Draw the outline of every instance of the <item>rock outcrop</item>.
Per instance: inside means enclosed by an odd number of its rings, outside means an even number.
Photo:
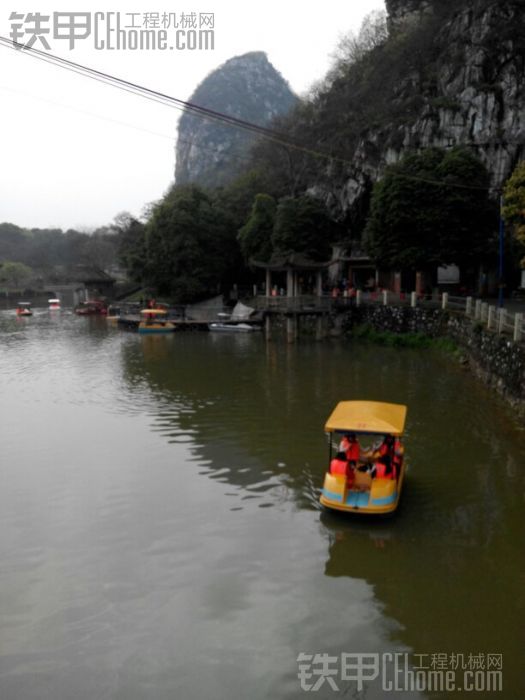
[[[486,0],[466,0],[439,5],[439,0],[387,0],[390,17],[390,42],[397,41],[396,33],[411,33],[415,50],[431,61],[417,67],[417,55],[405,74],[397,73],[389,90],[389,108],[374,125],[361,129],[350,157],[352,164],[338,169],[337,177],[327,172],[315,182],[310,183],[310,192],[325,199],[338,218],[351,216],[352,211],[359,211],[371,188],[388,164],[396,162],[405,154],[429,147],[447,148],[458,145],[469,146],[479,155],[491,174],[493,187],[500,187],[512,171],[518,160],[525,157],[525,0],[490,1]],[[347,120],[352,120],[354,106],[350,102]],[[433,33],[423,27],[431,21]]]
[[[203,107],[265,127],[277,116],[286,114],[296,102],[296,98],[281,75],[272,65],[264,52],[252,52],[231,59],[207,76],[194,92],[189,101]],[[195,183],[205,186],[216,186],[226,184],[240,172],[246,162],[248,152],[255,139],[253,135],[245,131],[194,115],[186,110],[179,122],[176,149],[176,161],[175,178],[176,184]]]

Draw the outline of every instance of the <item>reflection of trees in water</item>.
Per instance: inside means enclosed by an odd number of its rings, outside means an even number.
[[[175,334],[159,343],[128,342],[122,345],[123,376],[130,390],[144,383],[153,397],[154,428],[168,440],[189,442],[199,468],[209,477],[231,484],[239,498],[259,497],[265,504],[293,500],[301,508],[315,508],[328,456],[322,426],[337,400],[368,397],[376,400],[405,401],[409,407],[406,443],[409,469],[399,513],[390,520],[363,522],[323,513],[322,526],[329,543],[325,575],[364,579],[373,585],[387,615],[404,626],[391,634],[418,653],[500,651],[511,656],[521,646],[523,633],[515,621],[516,611],[525,607],[520,548],[524,533],[522,513],[523,474],[507,465],[519,464],[524,441],[507,427],[504,415],[487,414],[487,392],[447,359],[425,351],[403,351],[347,343],[289,345],[265,342],[262,337]]]
[[[171,337],[154,339],[167,342],[122,346],[124,377],[130,388],[144,379],[157,402],[158,410],[155,420],[155,428],[170,440],[183,440],[187,437],[199,462],[204,463],[209,473],[220,470],[220,478],[234,485],[256,488],[270,482],[274,489],[290,490],[305,508],[317,501],[314,473],[319,483],[325,465],[326,453],[321,421],[309,408],[318,405],[322,382],[320,378],[304,387],[304,375],[293,366],[293,358],[287,346],[267,346],[262,337],[175,334]]]
[[[383,520],[347,518],[329,512],[321,514],[321,524],[328,543],[328,556],[325,566],[325,576],[363,579],[374,586],[375,597],[384,603],[384,614],[400,622],[401,627],[392,630],[392,639],[410,647],[416,653],[463,652],[467,655],[495,650],[506,655],[509,667],[508,687],[517,687],[522,682],[516,673],[520,667],[517,657],[525,639],[522,627],[514,623],[516,611],[525,607],[525,595],[519,573],[522,559],[519,541],[508,541],[507,528],[517,523],[517,514],[503,509],[497,533],[491,521],[487,523],[483,501],[461,508],[442,502],[439,512],[419,507],[409,496],[396,516]],[[458,520],[462,521],[462,529],[456,529]]]
[[[177,333],[166,337],[145,337],[122,345],[123,375],[129,386],[145,381],[157,402],[157,429],[170,439],[190,440],[197,454],[209,464],[209,469],[230,468],[228,479],[240,485],[259,482],[263,471],[286,476],[295,494],[304,494],[306,481],[309,503],[314,489],[321,486],[328,455],[322,426],[337,400],[367,397],[376,400],[407,402],[409,409],[406,440],[410,482],[414,477],[418,498],[432,507],[436,496],[440,502],[444,497],[456,515],[448,517],[446,525],[467,535],[474,518],[464,494],[471,494],[476,502],[484,502],[487,510],[480,528],[490,538],[490,523],[496,528],[502,501],[508,496],[504,482],[494,488],[494,467],[489,456],[497,450],[499,457],[519,448],[497,440],[486,431],[487,420],[478,385],[445,357],[426,351],[397,350],[352,342],[287,344],[275,342],[266,343],[262,336]],[[434,508],[433,518],[441,518],[440,510]]]

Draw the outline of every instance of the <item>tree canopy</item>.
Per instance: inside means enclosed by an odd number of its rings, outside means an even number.
[[[373,189],[370,213],[365,232],[367,250],[379,266],[396,269],[426,269],[439,265],[456,264],[461,266],[482,258],[486,255],[496,228],[496,205],[489,200],[489,175],[480,160],[467,149],[455,148],[448,151],[433,148],[416,155],[411,155],[387,169],[384,176]]]
[[[156,286],[161,294],[169,295],[181,303],[218,292],[221,284],[227,280],[229,272],[239,258],[236,231],[227,212],[213,206],[210,196],[196,185],[185,185],[172,188],[160,203],[155,206],[151,217],[146,225],[147,280],[151,285]]]
[[[254,201],[250,215],[244,226],[240,229],[238,237],[244,258],[248,262],[252,259],[266,261],[270,258],[272,251],[272,236],[275,220],[277,204],[274,198],[266,194],[257,194]]]
[[[336,227],[329,217],[326,208],[322,202],[307,195],[297,197],[285,197],[280,200],[276,211],[274,228],[272,235],[272,243],[274,251],[286,253],[291,252],[299,252],[314,260],[326,260],[330,257],[331,243]]]
[[[24,286],[30,279],[33,273],[32,269],[24,264],[19,262],[5,261],[0,266],[0,281],[9,287],[13,287],[18,289]]]
[[[503,216],[505,221],[511,228],[515,237],[519,244],[525,248],[525,161],[521,161],[516,167],[513,173],[507,182],[504,191],[504,197]],[[521,267],[525,269],[525,256],[521,261]]]

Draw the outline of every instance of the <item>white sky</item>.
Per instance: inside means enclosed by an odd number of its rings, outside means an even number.
[[[161,197],[172,181],[178,111],[120,91],[37,60],[28,55],[0,46],[0,220],[27,227],[87,228],[107,224],[123,209],[139,215],[144,205]],[[175,2],[116,1],[107,6],[88,0],[51,3],[34,0],[4,4],[0,14],[0,35],[9,36],[11,10],[24,15],[31,11],[52,16],[53,12],[121,12],[121,27],[132,21],[125,13],[141,13],[134,21],[138,24],[146,13],[215,13],[215,49],[211,51],[94,50],[93,36],[78,41],[70,52],[67,41],[48,37],[52,53],[183,99],[188,99],[200,80],[231,56],[262,49],[297,94],[324,75],[340,35],[351,29],[357,32],[364,16],[374,9],[384,9],[384,0],[332,0],[309,7],[298,0],[266,0],[257,4],[232,0],[180,0]],[[168,45],[174,37],[174,29],[168,29]],[[34,48],[43,48],[38,40]]]

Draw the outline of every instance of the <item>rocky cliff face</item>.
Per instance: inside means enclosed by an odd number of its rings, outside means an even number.
[[[433,45],[432,63],[422,67],[410,66],[405,75],[399,76],[390,93],[390,109],[396,118],[362,130],[354,151],[351,166],[343,168],[337,178],[330,177],[313,184],[311,191],[326,200],[338,216],[345,216],[357,209],[387,165],[397,161],[406,153],[433,146],[446,148],[458,145],[470,145],[482,159],[491,174],[493,186],[499,187],[510,174],[517,161],[525,156],[525,4],[523,0],[508,0],[504,2],[476,0],[458,1],[437,25],[434,17],[435,36],[426,33]],[[391,41],[396,41],[396,32],[419,32],[414,23],[424,23],[436,8],[424,0],[389,0]],[[417,48],[417,42],[413,45],[426,56],[424,47]]]
[[[275,117],[287,113],[296,102],[296,98],[283,78],[268,60],[264,52],[252,52],[231,59],[209,75],[196,89],[189,101],[200,106],[263,126],[267,125]],[[253,135],[233,127],[222,125],[218,122],[201,118],[185,112],[179,121],[176,151],[176,161],[175,180],[177,185],[192,182],[207,186],[223,185],[235,177],[245,164],[248,151],[255,139]]]
[[[389,24],[392,29],[396,29],[405,26],[413,24],[421,20],[422,16],[432,10],[432,5],[430,0],[385,0],[389,20]]]

